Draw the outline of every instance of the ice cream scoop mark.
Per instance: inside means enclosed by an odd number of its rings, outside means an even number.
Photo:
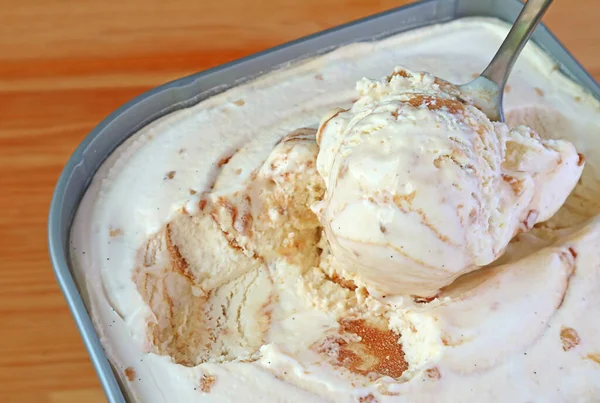
[[[560,332],[560,336],[562,347],[564,351],[568,351],[574,348],[580,344],[580,338],[577,332],[573,328],[562,326]]]

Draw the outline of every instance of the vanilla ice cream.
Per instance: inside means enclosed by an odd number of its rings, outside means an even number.
[[[600,400],[600,249],[600,103],[558,71],[550,58],[534,44],[528,44],[516,64],[504,95],[507,125],[492,124],[446,83],[467,83],[486,66],[506,34],[509,26],[494,19],[465,19],[412,31],[373,42],[351,44],[326,54],[282,68],[152,122],[126,141],[106,160],[93,179],[76,213],[69,246],[72,270],[107,355],[129,401],[149,403],[204,402],[473,402],[591,402]],[[383,81],[360,80],[387,76],[399,64],[407,66]],[[323,115],[337,106],[342,112],[329,114],[316,134]]]
[[[510,131],[505,123],[493,122],[462,95],[457,87],[430,74],[397,67],[391,75],[379,80],[362,79],[356,86],[360,97],[349,110],[335,109],[321,124],[317,137],[320,147],[317,166],[327,186],[327,198],[313,207],[321,220],[334,254],[347,270],[358,274],[365,283],[381,292],[431,297],[461,275],[495,261],[503,252],[511,238],[519,231],[529,231],[537,222],[549,219],[562,205],[575,186],[584,167],[572,143],[560,140],[543,140],[533,131],[521,125]]]

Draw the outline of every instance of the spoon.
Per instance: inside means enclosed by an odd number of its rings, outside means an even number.
[[[470,82],[459,86],[460,90],[471,98],[476,106],[482,110],[492,121],[504,122],[504,116],[502,104],[504,88],[514,63],[544,14],[549,7],[553,0],[528,0],[496,54],[481,75]]]

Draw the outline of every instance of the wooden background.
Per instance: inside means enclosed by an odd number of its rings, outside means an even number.
[[[161,83],[238,58],[292,39],[406,3],[400,0],[271,0],[255,1],[233,0],[93,0],[0,0],[0,402],[73,402],[92,403],[106,401],[73,321],[53,276],[46,249],[46,220],[52,190],[62,168],[71,153],[87,133],[110,112],[129,99]],[[596,0],[562,0],[555,3],[544,20],[559,38],[596,78],[600,80],[600,2]]]

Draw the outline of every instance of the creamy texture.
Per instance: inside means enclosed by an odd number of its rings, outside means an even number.
[[[350,44],[326,55],[279,70],[154,122],[125,142],[101,167],[81,203],[72,229],[71,256],[73,270],[105,349],[132,402],[227,402],[246,401],[427,402],[441,398],[448,402],[491,401],[597,401],[600,396],[600,294],[600,252],[599,103],[559,73],[550,59],[533,44],[527,45],[512,74],[505,98],[508,126],[529,125],[545,139],[568,139],[586,159],[583,175],[568,200],[553,218],[514,238],[503,256],[491,265],[461,277],[432,301],[382,293],[342,267],[330,252],[310,207],[325,196],[325,186],[316,170],[318,148],[313,134],[324,111],[339,106],[349,108],[355,95],[353,85],[362,77],[385,77],[399,62],[414,70],[428,71],[453,83],[466,82],[483,69],[506,34],[507,26],[492,20],[463,20],[421,29],[372,43]],[[544,151],[525,146],[527,156]],[[524,160],[543,161],[538,155]],[[518,144],[530,142],[525,134]]]
[[[563,140],[543,140],[529,128],[520,125],[510,131],[505,123],[491,121],[464,96],[457,87],[430,74],[397,67],[391,75],[379,80],[362,79],[356,86],[360,97],[349,110],[338,109],[324,119],[316,135],[320,150],[317,162],[318,169],[327,186],[327,196],[313,208],[320,218],[334,253],[339,262],[378,292],[431,297],[461,275],[491,263],[498,258],[516,233],[528,231],[537,223],[548,219],[560,208],[580,177],[584,163],[571,143]]]

